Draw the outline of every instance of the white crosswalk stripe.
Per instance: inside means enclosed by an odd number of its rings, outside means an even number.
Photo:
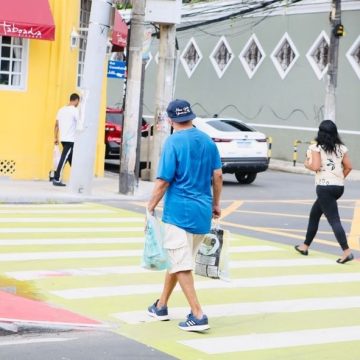
[[[9,277],[17,279],[22,281],[31,280],[54,277],[69,276],[99,276],[119,274],[135,274],[139,273],[150,274],[149,271],[139,266],[121,266],[115,267],[107,267],[85,268],[70,269],[50,270],[24,271],[20,271],[8,272],[4,273]]]
[[[179,341],[179,343],[189,346],[204,353],[211,354],[221,354],[225,353],[272,349],[299,346],[321,344],[328,344],[341,342],[360,341],[360,326],[351,326],[349,327],[341,327],[307,330],[272,333],[256,334],[235,336],[223,337],[210,337],[202,339]]]
[[[303,258],[298,259],[278,259],[256,260],[249,260],[233,261],[229,264],[231,268],[267,268],[288,267],[296,267],[317,266],[330,265],[337,266],[336,262],[329,259],[323,258]]]
[[[140,257],[143,253],[143,249],[137,249],[135,250],[110,250],[88,251],[76,251],[54,252],[34,252],[6,253],[0,254],[0,261],[8,262],[11,261],[16,261],[43,260],[79,258],[79,259],[92,258],[103,258],[126,257]],[[249,248],[244,246],[245,247],[230,247],[230,252],[235,253],[249,252],[250,250]],[[274,251],[270,249],[262,249],[262,247],[258,247],[261,249],[258,251]],[[251,247],[251,252],[252,251],[256,251],[256,247]]]
[[[230,282],[206,280],[207,281],[199,281],[196,285],[197,289],[226,289],[249,288],[264,287],[287,286],[292,286],[310,284],[344,283],[351,282],[360,282],[360,273],[327,273],[323,274],[299,275],[279,276],[269,277],[249,278],[235,279]],[[53,294],[67,299],[78,299],[102,297],[131,295],[157,293],[161,291],[163,284],[138,284],[136,285],[130,285],[106,287],[83,288],[52,291]],[[180,287],[176,287],[174,291],[179,291]]]
[[[106,218],[98,217],[74,218],[66,217],[62,218],[58,217],[34,217],[14,218],[4,217],[0,219],[0,223],[129,223],[138,222],[143,223],[145,222],[144,218],[136,217],[120,217]]]
[[[10,277],[20,280],[32,280],[44,278],[63,276],[101,276],[115,274],[134,274],[138,273],[151,274],[152,272],[144,269],[139,266],[114,266],[112,267],[96,267],[88,268],[68,269],[50,270],[24,271],[6,272],[5,274]],[[338,266],[335,262],[324,258],[316,258],[312,259],[295,259],[287,260],[289,259],[270,260],[238,261],[230,261],[230,268],[234,269],[237,268],[247,268],[249,269],[261,267],[273,267],[271,268],[280,267],[320,266],[327,265]],[[124,240],[126,239],[118,239],[117,241]],[[142,238],[139,239],[143,242]]]
[[[204,305],[203,310],[209,318],[238,316],[245,315],[269,314],[274,313],[287,313],[307,311],[335,310],[356,308],[360,308],[360,296],[354,296],[352,297],[340,297],[318,298],[308,298],[288,300],[257,302],[220,304],[212,305]],[[153,317],[148,316],[145,310],[137,311],[125,312],[113,314],[114,317],[130,324],[140,324],[140,323],[156,321]],[[189,311],[189,307],[176,307],[169,309],[169,313],[170,319],[181,319],[185,317]]]
[[[0,246],[18,246],[49,245],[53,245],[55,246],[60,245],[97,244],[132,244],[136,243],[143,244],[144,242],[144,237],[122,237],[118,236],[113,238],[109,237],[105,237],[93,238],[90,237],[86,238],[73,238],[35,239],[28,238],[26,239],[0,239]]]
[[[111,209],[69,209],[71,208],[63,209],[58,209],[51,208],[47,209],[31,209],[31,214],[37,214],[35,215],[42,214],[50,215],[65,214],[116,214],[116,211],[115,211]],[[0,206],[0,214],[17,215],[24,214],[29,215],[29,209],[12,209],[10,208],[6,210],[4,209]]]
[[[28,234],[33,233],[93,233],[97,232],[101,233],[112,232],[144,232],[144,227],[47,227],[49,228],[43,227],[23,227],[13,228],[0,228],[0,233],[24,233]]]
[[[65,259],[75,259],[98,258],[103,258],[126,257],[140,257],[142,254],[142,250],[110,250],[108,251],[104,250],[102,251],[84,251],[50,252],[44,252],[22,253],[14,253],[0,254],[0,261],[9,262],[19,261],[42,260]]]

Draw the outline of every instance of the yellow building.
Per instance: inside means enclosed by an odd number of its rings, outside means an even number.
[[[84,62],[86,34],[82,29],[88,26],[90,12],[91,0],[13,0],[0,2],[0,142],[0,177],[5,176],[15,179],[47,179],[52,163],[54,140],[54,126],[57,110],[68,103],[70,93],[80,92],[81,79]],[[102,104],[96,153],[95,175],[99,176],[103,175],[105,100]]]

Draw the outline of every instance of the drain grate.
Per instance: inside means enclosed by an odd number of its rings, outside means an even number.
[[[10,175],[15,173],[16,169],[16,164],[14,160],[1,160],[0,158],[0,176],[3,175]]]

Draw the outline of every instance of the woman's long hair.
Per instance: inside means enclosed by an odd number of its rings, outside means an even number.
[[[337,127],[335,123],[333,121],[329,120],[325,120],[320,123],[320,124],[317,136],[315,139],[317,143],[317,145],[322,147],[325,152],[330,153],[336,152],[337,145],[339,145],[343,144],[338,134]]]

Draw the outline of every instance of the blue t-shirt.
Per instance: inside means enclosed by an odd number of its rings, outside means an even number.
[[[196,128],[192,128],[173,133],[165,142],[162,154],[160,159],[157,178],[161,179],[170,183],[165,196],[165,202],[162,220],[166,223],[175,225],[193,234],[205,234],[209,232],[211,224],[212,212],[212,204],[211,181],[213,171],[222,167],[220,156],[217,147],[210,137]]]

